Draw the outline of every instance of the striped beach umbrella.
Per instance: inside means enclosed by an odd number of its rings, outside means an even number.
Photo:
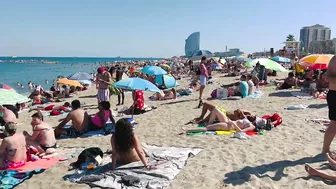
[[[326,54],[313,54],[302,58],[301,60],[300,58],[299,64],[303,66],[308,67],[311,69],[316,70],[320,69],[321,70],[327,69],[329,63],[331,59],[334,55]]]

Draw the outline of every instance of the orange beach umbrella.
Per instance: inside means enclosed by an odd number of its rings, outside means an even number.
[[[58,79],[57,84],[62,84],[71,86],[80,87],[84,87],[78,82],[80,81],[74,80],[70,80],[66,78],[63,78],[59,80]]]

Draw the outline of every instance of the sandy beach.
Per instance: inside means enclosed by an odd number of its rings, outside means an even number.
[[[258,99],[224,100],[211,100],[210,102],[230,110],[239,108],[248,110],[259,116],[276,113],[282,115],[283,123],[264,135],[253,136],[247,140],[241,140],[225,135],[208,135],[194,136],[178,135],[185,123],[200,115],[201,108],[196,110],[198,93],[172,100],[155,102],[147,100],[146,104],[150,106],[157,106],[158,108],[145,114],[134,116],[137,124],[135,131],[142,143],[160,146],[193,147],[205,149],[194,157],[189,159],[187,165],[176,177],[168,188],[247,188],[316,188],[320,189],[336,187],[320,180],[308,177],[304,167],[305,162],[317,167],[326,163],[324,158],[314,157],[321,152],[324,133],[319,130],[325,127],[318,124],[305,121],[306,118],[328,118],[328,109],[326,105],[326,100],[314,99],[300,99],[293,96],[287,91],[276,92],[274,86],[267,86],[259,89],[264,93],[263,97]],[[73,188],[90,188],[87,184],[76,184],[64,181],[62,177],[73,172],[68,172],[68,165],[76,159],[71,159],[57,164],[39,175],[35,175],[30,179],[21,184],[16,188]],[[58,140],[61,147],[99,147],[104,151],[111,148],[110,136]],[[67,101],[78,99],[88,106],[92,105],[92,109],[87,109],[88,113],[96,113],[97,99],[91,96],[97,94],[94,87],[89,90],[81,93]],[[24,112],[20,114],[19,125],[20,130],[31,131],[30,121],[32,113]],[[314,108],[309,108],[302,110],[284,110],[287,105],[314,104]],[[214,79],[223,85],[236,81],[234,77],[221,77],[217,75]],[[45,117],[45,121],[55,127],[63,116],[56,117]],[[206,87],[205,96],[209,97],[212,90],[220,86],[213,84]],[[127,94],[125,100],[125,106],[131,105],[131,96]],[[116,108],[116,96],[111,100],[112,108]],[[180,81],[182,87],[187,85],[188,79]],[[336,150],[335,141],[330,149]],[[145,93],[146,100],[151,93]],[[194,125],[188,125],[187,128],[197,127]],[[121,109],[122,105],[117,107]]]

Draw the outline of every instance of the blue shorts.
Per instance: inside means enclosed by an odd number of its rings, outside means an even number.
[[[207,84],[207,80],[206,76],[202,75],[200,75],[200,82],[201,86],[205,86]]]

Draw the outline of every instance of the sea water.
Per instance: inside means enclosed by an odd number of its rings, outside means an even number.
[[[0,83],[6,84],[14,88],[18,92],[22,94],[27,94],[32,91],[28,88],[28,82],[31,82],[35,85],[41,85],[44,89],[49,90],[53,83],[53,80],[56,80],[59,75],[66,77],[73,73],[82,72],[91,73],[95,72],[99,66],[98,62],[99,63],[121,61],[146,60],[159,60],[156,58],[76,58],[78,57],[71,58],[63,57],[65,58],[47,57],[20,57],[16,58],[8,57],[0,57]],[[42,61],[57,62],[57,64],[43,64]],[[17,85],[18,82],[24,86],[24,89]],[[48,84],[44,81],[48,80]]]

